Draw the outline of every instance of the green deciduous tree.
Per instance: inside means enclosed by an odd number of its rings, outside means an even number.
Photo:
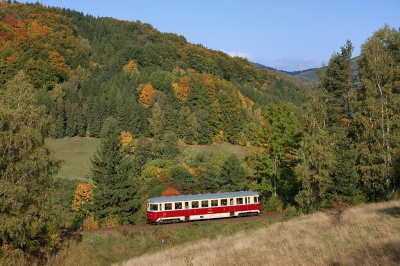
[[[357,169],[361,176],[363,182],[367,188],[370,198],[376,193],[383,196],[389,188],[394,189],[399,184],[394,171],[393,158],[399,153],[400,134],[399,130],[400,126],[400,91],[399,87],[400,83],[400,32],[386,25],[374,33],[361,47],[361,55],[358,61],[361,80],[361,87],[357,92],[355,102],[355,120],[353,129],[355,132],[357,145],[355,147],[357,158]]]
[[[44,114],[44,108],[36,106],[34,94],[26,76],[23,72],[19,72],[14,78],[7,83],[5,89],[0,89],[0,149],[1,153],[0,160],[0,264],[7,265],[14,263],[28,264],[42,262],[45,256],[57,245],[59,238],[56,229],[56,222],[58,215],[52,201],[52,173],[57,171],[49,149],[45,146],[44,139],[49,136],[50,128],[50,121]]]

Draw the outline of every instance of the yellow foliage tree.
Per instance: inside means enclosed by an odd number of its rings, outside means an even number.
[[[115,227],[120,225],[119,219],[118,215],[109,215],[106,219],[105,224],[104,222],[104,227],[108,228],[109,227]]]
[[[95,219],[93,214],[91,214],[84,220],[83,224],[83,228],[86,229],[97,229],[99,228],[98,221]]]
[[[175,96],[177,98],[184,102],[186,102],[188,98],[188,96],[190,92],[190,78],[187,76],[185,76],[181,78],[179,83],[173,83],[172,86],[174,90]]]
[[[133,153],[134,149],[134,140],[130,132],[121,131],[121,152],[132,153]]]
[[[81,206],[87,203],[91,204],[93,199],[93,192],[94,184],[90,182],[88,183],[82,183],[78,184],[76,191],[75,189],[74,198],[72,204],[72,209],[75,211],[80,210]]]
[[[137,65],[135,61],[134,60],[130,60],[128,64],[124,66],[123,67],[123,71],[125,75],[129,75],[128,74],[132,75],[136,74],[139,75],[140,73],[137,67]]]

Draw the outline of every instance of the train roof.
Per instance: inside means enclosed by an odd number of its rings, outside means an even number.
[[[164,197],[166,196],[161,197],[157,197],[148,199],[148,203],[157,203],[170,202],[183,201],[200,200],[211,199],[230,198],[237,197],[254,196],[258,196],[258,193],[254,191],[239,191],[237,192],[230,192],[218,193],[208,194],[186,195],[174,196]]]

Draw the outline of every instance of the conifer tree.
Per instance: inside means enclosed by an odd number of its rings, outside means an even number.
[[[99,149],[92,159],[92,178],[96,187],[94,191],[94,210],[95,214],[101,223],[104,223],[107,218],[112,217],[118,217],[120,223],[125,224],[133,223],[132,214],[140,207],[140,202],[135,198],[137,190],[131,174],[131,165],[127,158],[121,151],[121,130],[119,129],[117,120],[109,116],[105,121],[101,133],[101,143]]]
[[[223,190],[228,191],[238,191],[243,190],[247,187],[247,183],[245,170],[243,166],[241,166],[240,162],[236,155],[232,153],[225,161],[222,168],[220,179],[220,185]]]
[[[314,202],[316,206],[330,207],[334,201],[345,201],[352,204],[352,196],[358,194],[357,190],[358,178],[355,170],[354,157],[350,145],[350,128],[352,113],[349,97],[353,89],[352,81],[351,56],[353,49],[351,42],[347,41],[345,46],[341,47],[341,53],[334,53],[327,66],[323,67],[319,74],[321,86],[313,90],[306,106],[305,121],[305,132],[302,148],[303,156],[302,169],[303,181],[303,189],[296,198],[302,207],[306,207],[306,202]],[[343,167],[344,162],[347,167]]]

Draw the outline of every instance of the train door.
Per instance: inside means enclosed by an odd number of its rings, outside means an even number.
[[[235,209],[234,200],[233,198],[230,198],[229,202],[230,216],[234,216]]]
[[[191,220],[190,219],[190,213],[189,206],[189,202],[184,202],[184,211],[185,221]]]
[[[249,210],[250,201],[250,197],[245,197],[245,209],[246,211]]]

